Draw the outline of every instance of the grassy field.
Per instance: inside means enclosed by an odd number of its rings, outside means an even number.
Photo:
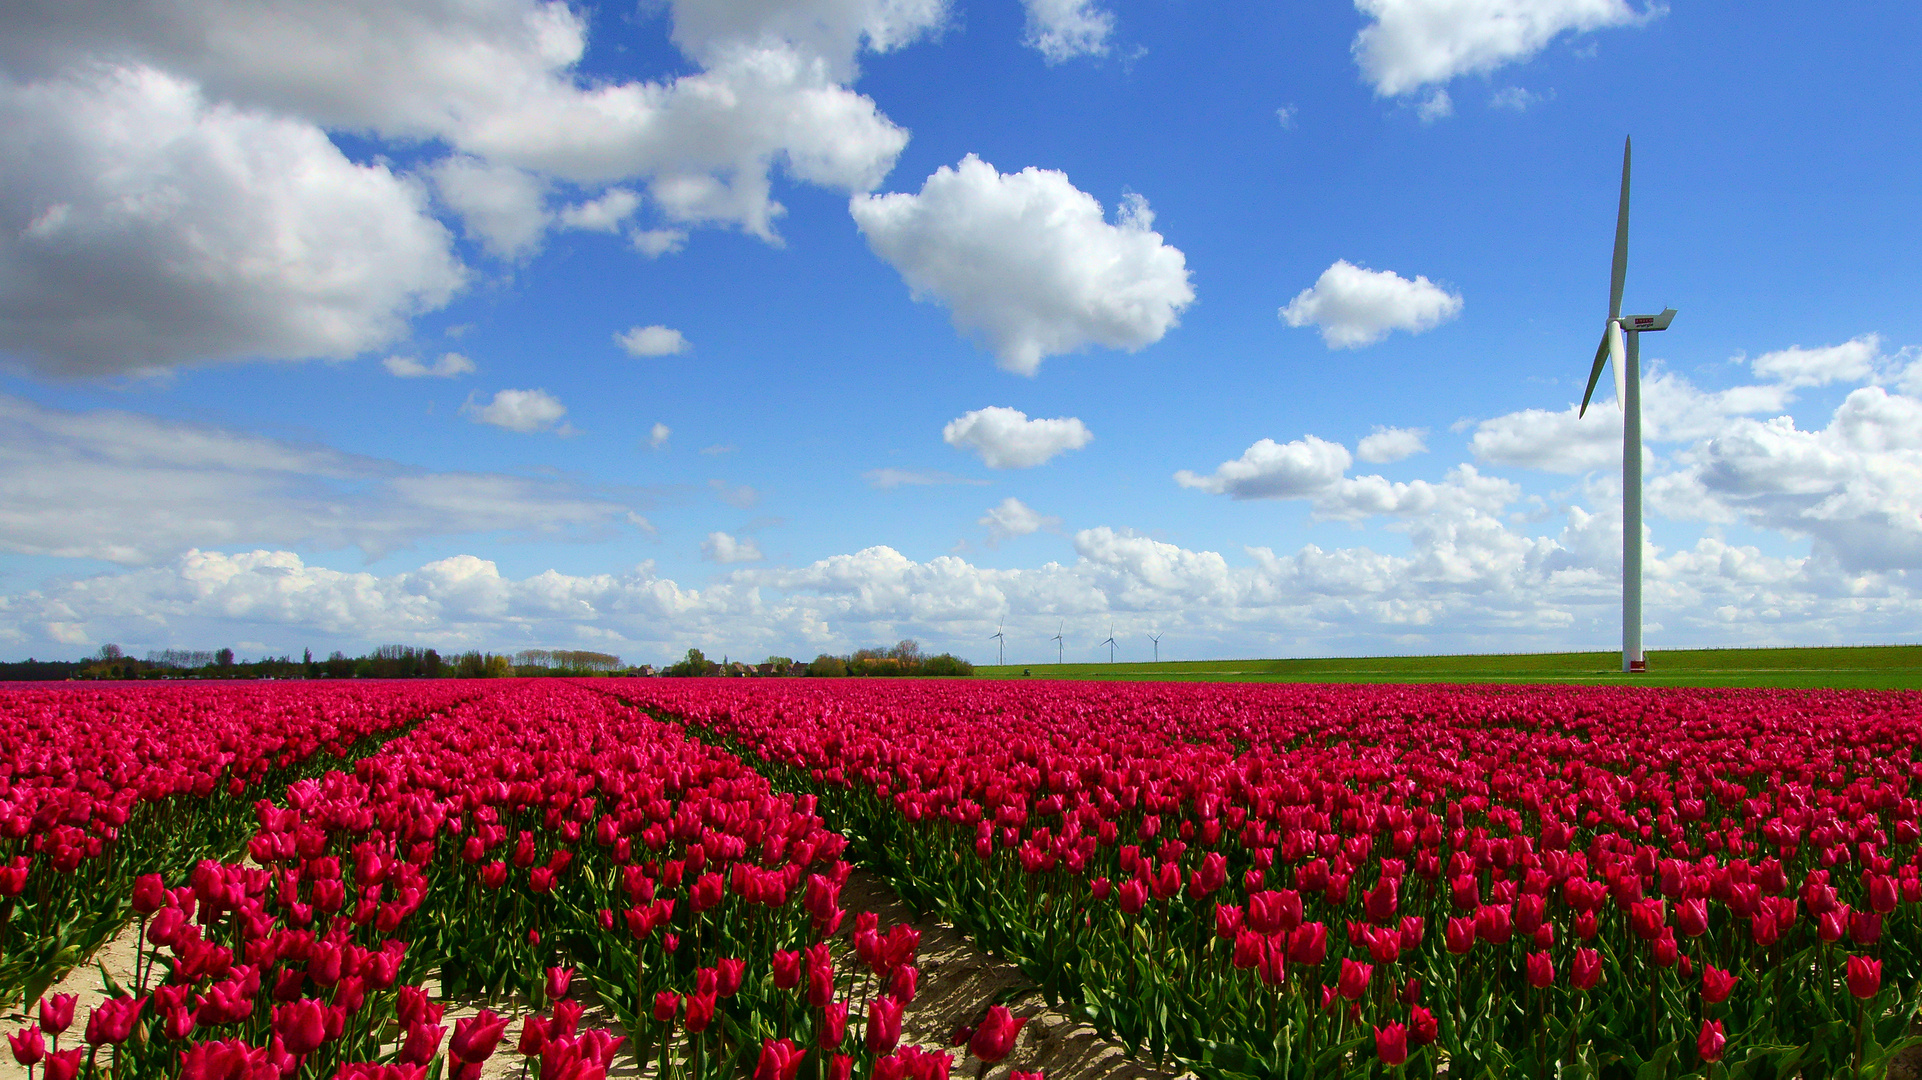
[[[1619,671],[1620,652],[1248,660],[976,666],[979,677],[1080,679],[1280,682],[1441,682],[1568,683],[1619,685],[1879,688],[1922,689],[1922,646],[1867,646],[1669,651],[1648,654],[1649,672],[1629,676]]]

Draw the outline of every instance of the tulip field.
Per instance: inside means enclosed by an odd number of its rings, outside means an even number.
[[[1054,1006],[1086,1020],[1140,1058],[1214,1079],[1386,1076],[1655,1078],[1881,1076],[1908,1046],[1922,977],[1921,695],[1895,692],[1463,686],[602,678],[0,689],[0,993],[12,1058],[45,1080],[476,1080],[497,1055],[543,1080],[594,1080],[634,1070],[666,1080],[947,1080],[953,1070],[1023,1080],[1019,1017],[996,1005],[942,1047],[904,1044],[901,1018],[921,990],[915,929],[842,909],[841,886],[858,863],[1019,966]],[[132,980],[82,1015],[48,986],[110,935],[135,934],[141,958]],[[533,1015],[512,1024],[491,1009],[443,1025],[449,1001],[529,1002]],[[583,998],[603,1006],[619,1029],[584,1027]]]

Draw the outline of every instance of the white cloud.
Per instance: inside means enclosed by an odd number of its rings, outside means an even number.
[[[450,378],[473,373],[476,369],[472,360],[457,352],[446,352],[431,365],[409,356],[390,356],[383,361],[383,365],[390,374],[403,378],[419,378],[423,377]]]
[[[940,28],[946,7],[930,0],[817,0],[779,5],[690,2],[676,7],[675,36],[702,69],[665,81],[604,82],[582,75],[588,19],[557,0],[322,0],[306,5],[227,0],[82,1],[0,9],[0,66],[22,82],[0,86],[0,156],[9,178],[0,200],[0,266],[20,260],[11,237],[37,220],[44,265],[0,276],[45,285],[44,295],[18,297],[27,325],[10,327],[0,296],[0,344],[86,374],[217,358],[351,356],[399,336],[409,315],[441,305],[461,282],[461,270],[419,190],[378,165],[349,164],[323,133],[335,130],[396,147],[447,147],[453,156],[423,169],[489,252],[513,259],[537,250],[554,217],[544,194],[562,184],[608,189],[595,201],[563,209],[560,223],[608,230],[641,212],[633,203],[644,193],[661,224],[629,232],[636,249],[653,256],[679,249],[692,225],[735,226],[773,242],[782,207],[769,196],[773,172],[850,194],[873,189],[891,168],[908,135],[847,86],[857,49],[888,50]],[[173,294],[197,289],[218,294],[195,305]]]
[[[995,507],[990,508],[978,523],[987,529],[989,546],[995,546],[1007,540],[1033,534],[1043,529],[1058,528],[1061,523],[1060,519],[1040,514],[1011,495]]]
[[[1541,92],[1532,92],[1519,86],[1510,86],[1492,93],[1489,103],[1491,107],[1511,110],[1517,112],[1524,112],[1537,105],[1553,100],[1555,95],[1552,89]]]
[[[717,478],[709,480],[709,486],[723,503],[738,509],[751,508],[759,502],[760,493],[748,485],[730,485],[725,481]]]
[[[510,260],[532,254],[540,245],[550,217],[545,207],[546,184],[536,175],[512,166],[493,165],[466,154],[445,158],[430,170],[441,198],[461,216],[464,230],[491,254]]]
[[[1371,21],[1353,41],[1352,51],[1364,77],[1380,96],[1395,96],[1449,81],[1459,75],[1492,71],[1508,64],[1528,60],[1564,32],[1580,33],[1643,21],[1665,10],[1654,6],[1640,15],[1624,0],[1355,0],[1356,9]]]
[[[902,486],[939,486],[952,485],[985,486],[990,482],[984,480],[964,477],[936,470],[907,470],[889,467],[870,470],[863,474],[863,479],[873,488],[886,490]]]
[[[1795,387],[1827,385],[1834,382],[1862,380],[1870,376],[1880,355],[1880,336],[1870,332],[1838,345],[1809,349],[1796,346],[1763,354],[1749,363],[1757,376]]]
[[[1185,469],[1174,475],[1179,485],[1216,494],[1227,494],[1238,500],[1260,498],[1296,498],[1310,496],[1337,483],[1353,459],[1344,446],[1307,434],[1301,439],[1281,445],[1265,437],[1249,447],[1239,459],[1221,464],[1212,475],[1203,476]]]
[[[663,356],[684,353],[691,347],[680,331],[660,324],[645,326],[635,326],[614,335],[614,340],[630,355],[638,358]]]
[[[621,224],[634,214],[641,204],[640,196],[631,190],[620,187],[609,188],[600,198],[562,208],[559,214],[560,223],[569,228],[613,233],[619,231]]]
[[[1040,52],[1049,64],[1056,64],[1081,56],[1103,56],[1109,52],[1109,39],[1114,27],[1114,16],[1090,0],[1023,0],[1026,16],[1024,43]]]
[[[1276,115],[1279,125],[1285,130],[1292,130],[1295,126],[1299,110],[1297,106],[1291,104],[1277,108]]]
[[[564,405],[544,390],[503,389],[497,392],[487,405],[478,405],[470,398],[460,411],[475,421],[517,432],[530,433],[552,429],[561,422],[567,411]]]
[[[1430,124],[1453,115],[1454,109],[1452,98],[1446,88],[1436,86],[1425,96],[1416,108],[1418,118],[1424,124]]]
[[[1454,467],[1440,484],[1418,479],[1407,483],[1389,481],[1378,475],[1341,478],[1312,495],[1316,517],[1354,522],[1374,516],[1405,517],[1471,511],[1493,516],[1520,497],[1521,487],[1506,479],[1481,475],[1472,465],[1462,464]]]
[[[1681,476],[1690,494],[1707,495],[1710,506],[1697,499],[1678,499],[1663,508],[1676,517],[1716,516],[1715,509],[1733,513],[1751,524],[1813,539],[1816,549],[1850,570],[1922,569],[1922,401],[1872,386],[1854,390],[1836,410],[1824,430],[1802,431],[1786,416],[1762,422],[1746,418],[1684,454]]]
[[[953,168],[943,166],[927,179],[920,192],[853,197],[849,208],[873,251],[900,272],[917,299],[933,299],[948,306],[957,329],[981,336],[1004,370],[1033,375],[1044,357],[1073,351],[1092,344],[1134,351],[1160,340],[1194,298],[1183,254],[1152,230],[1153,215],[1139,195],[1125,198],[1114,225],[1105,221],[1101,205],[1057,171],[1032,168],[1006,176],[971,153]]]
[[[114,411],[68,412],[0,395],[0,549],[21,554],[145,564],[170,559],[189,548],[267,544],[361,549],[371,559],[430,537],[500,532],[557,539],[607,536],[630,510],[629,504],[569,482],[484,473],[432,472],[315,445],[300,445],[227,429]]]
[[[1292,327],[1318,325],[1325,343],[1331,348],[1355,348],[1379,342],[1395,329],[1417,334],[1457,317],[1463,305],[1462,296],[1450,293],[1419,274],[1412,282],[1389,271],[1371,271],[1340,259],[1321,274],[1314,286],[1298,294],[1278,315]]]
[[[648,438],[649,448],[658,450],[665,446],[671,436],[671,429],[663,423],[655,422],[651,427]]]
[[[259,358],[349,357],[402,336],[409,316],[443,305],[464,281],[445,228],[431,217],[422,188],[380,164],[354,165],[313,125],[265,111],[208,103],[192,83],[148,67],[92,65],[39,82],[0,80],[0,274],[0,348],[48,375],[96,377],[176,364]]]
[[[698,452],[703,455],[710,456],[718,456],[735,452],[738,448],[731,444],[714,444],[709,446],[701,448]]]
[[[664,254],[678,253],[685,245],[689,235],[686,231],[675,229],[657,229],[653,230],[638,230],[631,234],[630,239],[632,247],[651,258],[656,258]]]
[[[760,561],[763,557],[757,546],[751,538],[737,539],[726,532],[710,532],[701,545],[701,554],[703,559],[725,565],[737,563]]]
[[[1081,420],[1071,417],[1030,420],[1024,412],[1006,407],[995,406],[969,412],[943,426],[943,440],[951,446],[974,451],[989,468],[1003,469],[1036,467],[1064,452],[1081,448],[1093,439],[1092,434]]]
[[[878,53],[890,52],[941,31],[949,17],[945,0],[788,0],[779,4],[754,0],[671,0],[674,17],[674,41],[689,55],[711,67],[721,65],[740,50],[775,43],[787,44],[822,62],[836,81],[851,82],[856,74],[855,58],[862,47]]]
[[[1425,440],[1427,432],[1423,429],[1417,429],[1377,426],[1370,435],[1363,437],[1357,444],[1356,457],[1363,461],[1378,464],[1392,463],[1427,451]]]

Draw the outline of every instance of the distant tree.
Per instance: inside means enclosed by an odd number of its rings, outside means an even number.
[[[975,672],[971,663],[946,652],[927,659],[921,667],[921,673],[930,676],[945,676],[949,677],[970,676]]]
[[[101,645],[98,654],[99,659],[106,661],[117,661],[123,658],[124,654],[120,646],[111,643]]]
[[[217,666],[225,668],[233,666],[234,662],[234,654],[233,649],[224,647],[215,653],[215,662]]]
[[[350,678],[354,675],[355,661],[349,658],[341,650],[335,650],[329,657],[323,667],[326,676],[330,678]]]
[[[811,677],[845,677],[848,673],[848,664],[842,658],[821,653],[807,666],[807,674]]]
[[[924,660],[920,645],[914,639],[903,639],[887,652],[889,657],[897,661],[905,672],[911,673],[921,666]]]
[[[771,655],[762,662],[777,674],[786,675],[794,666],[794,662],[790,657]]]

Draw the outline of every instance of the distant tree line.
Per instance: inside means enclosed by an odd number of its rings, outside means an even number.
[[[822,654],[804,665],[784,656],[770,656],[760,664],[750,665],[725,659],[718,663],[710,660],[697,648],[690,648],[684,659],[663,669],[660,674],[672,677],[733,676],[882,677],[931,676],[970,676],[974,670],[972,663],[947,653],[927,656],[915,640],[907,639],[893,646],[862,649],[843,655]]]
[[[402,645],[383,645],[361,656],[350,656],[338,650],[323,660],[306,651],[299,660],[287,655],[240,662],[230,647],[212,651],[176,649],[150,651],[144,660],[127,656],[118,645],[108,644],[81,661],[38,661],[0,662],[0,681],[87,679],[102,680],[228,679],[473,678],[551,676],[579,677],[627,672],[617,655],[580,650],[524,650],[511,656],[475,650],[443,657],[436,649]]]

